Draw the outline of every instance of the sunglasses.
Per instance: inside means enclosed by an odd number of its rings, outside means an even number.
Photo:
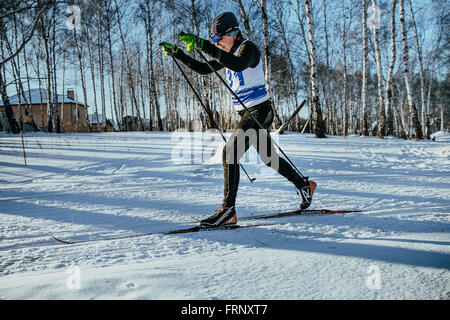
[[[221,39],[222,41],[223,36],[221,35],[213,35],[215,36],[211,36],[211,40],[215,43],[218,43]]]
[[[215,43],[218,43],[221,39],[222,41],[223,36],[230,36],[235,34],[236,27],[235,29],[235,27],[229,28],[231,29],[226,30],[225,34],[221,35],[217,35],[210,36],[211,40]]]

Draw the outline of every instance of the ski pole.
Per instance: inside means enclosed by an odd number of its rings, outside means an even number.
[[[183,76],[187,82],[202,106],[205,111],[207,111],[207,109],[198,93],[197,92],[189,80],[187,76],[177,61],[175,57],[173,57],[173,60],[181,72]],[[242,164],[239,164],[242,169],[251,183],[257,179],[255,178],[251,178],[245,169]],[[222,130],[217,129],[225,143],[227,143],[227,141],[224,135],[221,131]],[[217,124],[213,118],[211,118],[212,123],[218,128],[219,128]]]
[[[278,132],[282,133],[283,130],[284,132],[284,128],[288,126],[290,122],[298,113],[302,108],[306,102],[306,100],[303,100],[303,102],[301,104],[288,119],[288,120],[283,123],[277,130]]]
[[[196,49],[197,53],[199,54],[209,67],[217,76],[226,87],[233,95],[239,103],[243,106],[246,111],[248,111],[248,109],[244,104],[242,101],[235,92],[231,89],[227,83],[217,72],[211,65],[204,55],[202,54],[200,50]],[[285,157],[286,159],[302,178],[305,179],[305,178],[298,169],[289,158],[279,145],[272,139],[273,144],[276,146]],[[265,129],[262,125],[257,119],[250,111],[249,113],[250,115],[255,122],[261,129],[265,130]],[[268,135],[268,136],[270,140],[270,135]]]

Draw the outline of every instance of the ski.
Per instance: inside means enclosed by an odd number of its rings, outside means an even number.
[[[318,215],[342,214],[346,213],[350,213],[363,212],[363,210],[341,210],[319,209],[308,209],[302,210],[298,209],[293,211],[277,213],[276,214],[260,215],[251,216],[245,217],[240,218],[239,220],[249,220],[268,219],[295,216],[299,215],[303,216]]]
[[[53,239],[63,244],[76,244],[96,242],[103,241],[109,241],[148,236],[160,234],[163,235],[170,235],[191,233],[198,232],[208,231],[227,230],[233,230],[245,228],[258,227],[267,226],[272,224],[266,223],[264,224],[238,225],[237,224],[220,226],[214,227],[206,227],[196,226],[188,228],[178,229],[170,231],[160,232],[146,233],[130,235],[105,238],[91,239],[75,241],[71,241],[58,238],[59,237],[52,236]]]
[[[165,232],[160,233],[162,234],[170,235],[173,234],[179,234],[197,232],[205,231],[224,230],[232,230],[244,228],[258,227],[271,225],[273,224],[267,223],[263,224],[260,224],[242,225],[235,224],[220,226],[205,227],[201,226],[197,226],[190,228],[171,231]]]
[[[125,239],[155,235],[159,234],[164,235],[169,235],[182,234],[206,231],[225,230],[232,230],[244,228],[267,226],[274,224],[263,223],[265,224],[257,224],[241,225],[237,224],[213,227],[205,227],[197,226],[169,231],[159,232],[145,233],[130,235],[105,238],[93,239],[74,241],[65,240],[54,236],[51,237],[57,241],[64,244],[76,244],[101,241],[107,241]],[[240,218],[240,221],[269,219],[294,216],[326,215],[335,214],[362,212],[362,210],[340,210],[318,209],[308,209],[304,210],[297,210],[273,214],[249,216]]]

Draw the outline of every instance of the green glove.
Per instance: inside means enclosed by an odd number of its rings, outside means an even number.
[[[180,41],[184,42],[186,46],[186,50],[189,51],[194,50],[192,49],[197,49],[201,50],[203,46],[203,39],[191,34],[180,33],[181,37],[180,35],[179,41]]]
[[[167,56],[173,56],[177,53],[178,49],[178,47],[174,45],[165,42],[161,42],[159,45],[161,46],[163,51],[166,57]]]

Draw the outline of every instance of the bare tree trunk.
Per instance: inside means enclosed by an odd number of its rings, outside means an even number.
[[[313,64],[312,59],[311,51],[308,44],[308,40],[304,28],[303,22],[305,17],[305,13],[301,11],[301,0],[296,0],[296,6],[294,7],[291,1],[291,6],[296,14],[299,26],[301,37],[303,41],[305,50],[309,65],[308,66],[310,73],[311,71],[311,65]],[[306,127],[312,127],[312,122],[311,120],[313,116],[314,112],[312,106],[312,102],[310,97],[307,97],[307,101],[309,108],[309,113],[308,120],[303,127],[302,133],[306,131]],[[309,96],[312,88],[312,84],[310,80],[307,86],[307,93]],[[310,132],[314,132],[311,129]]]
[[[396,125],[394,129],[398,138],[406,139],[406,127],[403,108],[405,97],[405,93],[399,87],[398,81],[401,79],[392,82],[392,90],[396,92],[395,96],[396,98],[396,102],[392,104],[392,108],[396,121]]]
[[[207,87],[207,81],[206,77],[201,77],[200,80],[201,84],[201,88],[199,88],[200,94],[203,98],[204,103],[206,108],[205,113],[206,111],[207,118],[206,125],[207,129],[218,129],[214,120],[214,116],[211,107],[211,102],[208,96]],[[196,0],[190,0],[191,21],[194,27],[194,31],[196,36],[200,36],[200,26],[199,17],[201,14],[199,11],[200,8],[196,5]]]
[[[413,101],[410,83],[409,76],[409,64],[408,47],[406,29],[405,23],[404,0],[400,0],[400,20],[402,37],[403,49],[403,54],[404,74],[406,90],[409,109],[410,114],[412,122],[415,132],[415,139],[418,140],[423,139],[423,135],[420,123],[416,109]]]
[[[325,138],[325,128],[322,116],[316,84],[317,82],[316,62],[315,45],[313,32],[312,17],[312,13],[309,0],[304,0],[305,8],[305,14],[307,19],[310,50],[310,59],[311,63],[310,68],[310,78],[311,86],[312,104],[314,111],[313,121],[314,123],[314,129],[315,133],[318,138]]]
[[[409,0],[410,11],[411,15],[411,20],[413,28],[418,58],[419,66],[420,83],[421,97],[421,117],[423,132],[425,132],[425,135],[428,135],[427,131],[425,117],[426,119],[426,115],[425,92],[425,88],[424,71],[422,53],[422,49],[419,42],[417,27],[415,19],[414,11],[412,7],[412,2],[413,1]]]
[[[360,128],[362,136],[369,136],[368,129],[367,108],[366,104],[367,92],[366,94],[367,80],[367,54],[368,50],[367,45],[367,9],[366,0],[361,0],[362,10],[362,32],[363,50],[362,73],[361,98],[362,103],[361,110]]]
[[[349,119],[348,103],[347,102],[348,98],[347,93],[347,74],[348,70],[347,65],[347,33],[346,16],[345,18],[346,10],[344,0],[342,2],[342,19],[343,23],[342,30],[342,39],[343,61],[343,92],[342,107],[343,121],[343,135],[346,136],[348,135]]]
[[[124,76],[124,72],[125,72],[124,68],[124,64],[123,59],[124,61],[123,52],[121,55],[120,73],[119,80],[119,116],[121,119],[122,126],[122,130],[129,131],[128,122],[125,118],[126,123],[124,123],[125,103],[125,99]]]
[[[242,0],[236,0],[237,3],[240,11],[242,22],[244,26],[247,38],[251,39],[252,38],[252,34],[249,21],[248,15],[245,10]]]
[[[137,68],[137,75],[136,73],[137,80],[136,80],[140,97],[142,108],[143,120],[144,118],[143,130],[146,131],[146,123],[147,121],[145,104],[144,91],[144,79],[142,73],[142,64],[141,60],[142,58],[142,54],[140,48],[138,44],[136,44],[137,53],[137,62],[136,60]]]
[[[18,106],[19,124],[20,128],[25,129],[24,126],[22,112],[22,105],[21,101],[23,97],[25,109],[25,114],[30,118],[31,122],[31,126],[34,131],[40,131],[34,120],[32,113],[31,106],[31,102],[26,98],[22,80],[20,65],[20,55],[17,55],[17,63],[15,58],[10,60],[13,74],[15,79],[17,79],[15,82],[18,100]],[[5,38],[4,42],[7,50],[10,55],[14,54],[13,53],[11,46],[7,38]],[[16,20],[14,26],[15,34],[15,50],[18,51],[17,37],[18,39],[17,27]],[[25,64],[27,72],[27,80],[29,81],[27,65],[27,62],[25,58]],[[22,51],[23,51],[25,55],[25,46]]]
[[[154,68],[153,63],[153,57],[151,53],[152,51],[152,38],[149,39],[150,43],[150,72],[151,87],[153,99],[155,106],[158,128],[159,131],[163,131],[163,123],[162,123],[159,100],[157,85]]]
[[[107,130],[106,124],[107,119],[106,114],[105,86],[104,65],[103,42],[103,29],[101,21],[103,19],[101,12],[102,8],[98,8],[97,17],[98,21],[97,28],[97,47],[99,63],[100,90],[101,99],[102,119],[102,124],[101,122],[102,129],[105,133]]]
[[[431,94],[433,79],[433,77],[432,77],[434,73],[435,63],[434,58],[435,60],[435,55],[432,60],[432,66],[429,79],[430,78],[428,86],[427,99],[427,103],[426,108],[427,112],[426,119],[426,139],[430,139],[432,130],[431,131],[431,126],[429,113],[431,101]]]
[[[307,52],[308,60],[308,61],[311,65],[311,59],[310,50],[308,45],[308,41],[306,35],[303,24],[304,14],[302,16],[300,9],[300,0],[297,0],[296,4],[297,6],[296,10],[294,7],[294,10],[296,14],[302,38],[304,44],[305,50]]]
[[[257,2],[259,8],[261,13],[261,17],[263,32],[264,42],[264,46],[263,50],[264,54],[264,67],[265,77],[266,89],[270,103],[271,103],[275,118],[275,124],[278,128],[282,123],[282,122],[278,114],[278,111],[274,103],[270,88],[270,81],[271,77],[270,74],[271,70],[270,65],[270,46],[269,29],[269,25],[267,13],[267,9],[266,0],[262,0]]]
[[[100,128],[99,125],[98,109],[96,88],[97,88],[95,77],[94,61],[91,44],[90,37],[88,36],[88,32],[86,28],[84,23],[82,26],[84,34],[84,37],[86,41],[86,44],[88,51],[89,62],[91,77],[93,93],[94,107],[94,112],[96,123],[96,128],[98,132]]]
[[[276,3],[278,11],[275,9],[278,26],[278,31],[281,37],[284,47],[286,59],[288,63],[289,79],[289,95],[293,97],[294,104],[293,109],[295,110],[298,106],[298,86],[294,76],[295,70],[294,65],[292,60],[292,56],[291,52],[288,37],[287,39],[286,19],[284,15],[285,10],[285,6],[283,2],[280,1]]]
[[[156,110],[157,122],[157,127],[159,131],[163,131],[162,121],[160,114],[160,107],[158,99],[157,86],[154,67],[153,52],[153,34],[157,18],[161,13],[160,9],[155,12],[154,6],[150,8],[150,0],[146,0],[144,7],[145,12],[142,17],[143,19],[146,31],[146,61],[148,89],[148,95],[151,102],[150,113],[150,130],[153,130],[153,115]],[[154,111],[152,105],[154,107]]]
[[[119,117],[118,110],[117,100],[116,85],[116,81],[114,63],[114,59],[112,51],[112,47],[111,30],[112,26],[110,23],[107,28],[107,35],[108,49],[109,61],[111,76],[111,80],[112,96],[113,102],[112,106],[115,114],[116,115],[117,125],[120,132],[121,129],[121,123],[122,119]]]
[[[170,100],[169,98],[170,94],[168,86],[169,82],[170,82],[169,73],[168,71],[164,72],[163,72],[162,77],[160,77],[160,78],[162,82],[162,90],[165,98],[166,116],[166,120],[164,124],[161,119],[162,130],[159,131],[162,131],[167,130],[168,111],[169,103],[170,105]],[[160,52],[159,56],[161,65],[164,65],[164,61],[161,53]],[[205,127],[207,126],[202,126]]]
[[[116,0],[114,0],[117,12],[117,21],[118,25],[119,33],[121,40],[123,52],[125,56],[127,68],[127,72],[130,89],[130,93],[133,104],[136,109],[136,113],[138,124],[138,130],[141,131],[143,130],[143,125],[142,120],[140,115],[139,106],[137,101],[135,85],[132,77],[133,71],[131,67],[131,62],[128,53],[122,28],[121,18],[119,14],[119,8]]]
[[[34,34],[34,32],[37,27],[38,23],[41,19],[42,14],[46,11],[51,2],[49,1],[48,3],[44,3],[37,14],[34,17],[34,21],[33,21],[28,34],[23,40],[22,43],[15,52],[11,55],[7,57],[2,57],[2,60],[0,62],[0,69],[3,68],[6,63],[10,60],[15,58],[22,50],[29,41],[30,41]],[[0,39],[3,40],[6,38],[6,30],[5,26],[2,21],[4,17],[5,18],[10,15],[16,14],[18,12],[10,12],[5,14],[0,17],[0,33],[1,31]],[[31,9],[29,8],[23,8],[26,9]],[[18,9],[21,10],[23,9]]]
[[[331,75],[330,70],[329,47],[328,31],[327,24],[327,5],[326,0],[323,0],[323,18],[324,30],[325,50],[326,70],[324,74],[324,79],[323,88],[324,96],[326,111],[326,116],[327,128],[329,133],[333,134],[333,128],[331,114],[332,113],[329,92],[330,94],[330,87]]]
[[[393,121],[392,116],[393,118],[392,103],[392,92],[391,83],[393,72],[395,66],[396,54],[396,46],[395,41],[396,35],[395,20],[395,16],[397,0],[392,0],[390,22],[390,39],[391,53],[389,65],[388,69],[388,73],[385,88],[385,104],[386,126],[386,135],[392,134],[393,130]]]
[[[61,110],[61,132],[64,132],[64,119],[65,113],[64,113],[65,93],[65,83],[66,63],[66,48],[62,48],[63,52],[62,65],[62,91]]]
[[[45,23],[42,18],[42,24],[41,29],[44,42],[45,57],[46,71],[46,90],[47,118],[47,132],[53,132],[54,128],[53,123],[53,108],[50,101],[51,99],[51,61],[49,45],[50,38],[45,29]]]
[[[18,64],[16,64],[16,59],[12,59],[11,62],[12,62],[14,78],[17,79],[16,84],[15,82],[18,100],[18,106],[19,122],[22,129],[23,131],[24,129],[23,117],[22,113],[21,98],[23,94],[23,89],[20,68],[20,55],[17,55],[17,60]],[[17,27],[17,20],[15,15],[13,19],[15,46],[17,51],[18,44],[17,43],[18,36]],[[9,54],[12,54],[12,50],[11,50],[10,46],[8,46]],[[8,45],[8,41],[6,41],[7,46]],[[26,99],[24,99],[25,104],[26,103]]]
[[[42,92],[42,80],[40,70],[40,63],[41,57],[40,53],[41,49],[41,43],[42,37],[40,37],[38,32],[38,44],[37,48],[34,49],[37,50],[36,55],[36,73],[38,78],[39,100],[40,101],[41,127],[44,128],[45,126],[44,111],[43,102],[42,104],[43,99]]]
[[[20,127],[14,114],[6,91],[6,83],[4,79],[3,81],[3,75],[0,69],[0,93],[5,109],[6,116],[8,120],[11,130],[12,133],[17,134],[20,132]]]
[[[56,132],[57,133],[61,133],[61,127],[60,114],[58,106],[57,82],[57,76],[56,49],[57,45],[56,34],[56,28],[57,24],[56,19],[57,6],[56,2],[53,6],[51,25],[52,31],[51,43],[52,45],[52,55],[51,53],[52,61],[52,68],[53,84],[52,88],[53,94],[53,102],[52,106],[54,109],[53,113],[54,117],[53,118],[54,124],[53,126]]]
[[[378,22],[374,22],[376,23],[372,23],[373,34],[374,38],[374,45],[375,55],[377,70],[377,87],[378,109],[377,107],[378,113],[378,119],[377,136],[381,138],[385,137],[386,125],[386,120],[383,97],[382,79],[381,56],[379,46],[379,40],[378,31],[379,27]],[[372,7],[374,15],[378,15],[378,8],[376,2],[376,0],[372,0]]]
[[[27,54],[26,48],[24,47],[23,51],[24,59],[24,63],[26,75],[28,91],[28,99],[27,108],[29,116],[32,122],[32,125],[36,131],[41,131],[34,118],[33,109],[32,111],[31,105],[32,101],[31,96],[30,76],[29,72]]]
[[[88,127],[90,128],[89,118],[87,106],[88,101],[87,100],[87,94],[86,83],[84,65],[81,48],[80,48],[78,40],[76,30],[78,29],[74,28],[73,29],[73,33],[75,44],[76,52],[78,60],[80,75],[83,94],[84,104],[86,108],[86,118]],[[79,126],[79,114],[78,103],[76,103],[76,107],[75,111],[76,117],[76,130],[78,130]]]

